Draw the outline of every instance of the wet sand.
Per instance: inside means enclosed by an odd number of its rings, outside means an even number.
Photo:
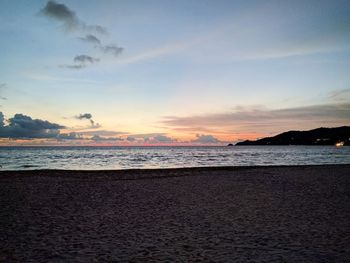
[[[57,171],[51,170],[0,172],[0,262],[172,262],[350,262],[350,165],[331,165],[327,166],[265,167],[237,167],[178,169],[112,171]]]

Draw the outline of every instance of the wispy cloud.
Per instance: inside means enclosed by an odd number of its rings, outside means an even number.
[[[190,129],[195,127],[197,131],[206,130],[210,129],[228,133],[233,133],[237,135],[247,133],[256,132],[268,134],[281,132],[290,129],[296,129],[302,127],[307,128],[311,128],[323,126],[337,126],[350,124],[350,103],[344,103],[342,104],[333,104],[317,105],[300,107],[281,109],[268,109],[242,108],[235,111],[218,114],[210,114],[194,116],[180,117],[165,117],[162,123],[170,129]]]
[[[110,53],[115,56],[118,56],[123,52],[124,48],[116,46],[117,45],[110,45],[102,46],[102,45],[98,47],[105,53]]]
[[[165,133],[150,133],[146,134],[132,134],[127,137],[126,140],[130,142],[153,144],[160,144],[158,143],[168,144],[172,143],[177,142],[177,139],[170,137]]]
[[[177,140],[172,138],[168,136],[162,135],[159,135],[155,136],[152,138],[155,142],[166,143],[176,142]]]
[[[101,45],[101,43],[100,39],[99,39],[95,36],[91,34],[89,34],[84,37],[79,37],[79,39],[85,42],[90,43],[97,45]]]
[[[202,44],[206,42],[219,33],[214,30],[211,32],[201,33],[195,36],[190,38],[182,39],[168,43],[163,44],[159,44],[159,45],[149,49],[141,51],[140,52],[121,59],[120,58],[118,62],[122,64],[131,64],[140,62],[150,60],[168,55],[177,54],[182,52],[183,55],[184,51],[197,47],[198,48]]]
[[[237,50],[237,52],[233,52],[232,54],[228,55],[226,59],[234,61],[246,61],[263,60],[282,59],[301,56],[317,54],[337,52],[341,51],[346,48],[342,46],[321,44],[317,43],[310,44],[300,43],[289,43],[287,44],[281,44],[272,48],[264,46],[258,48]]]
[[[62,68],[75,69],[81,69],[86,67],[86,65],[80,64],[69,64],[71,65],[67,64],[63,64],[63,65],[58,66]]]
[[[58,3],[54,1],[48,1],[46,5],[41,9],[40,13],[45,16],[61,22],[64,27],[68,32],[74,31],[85,32],[89,32],[83,37],[79,37],[80,40],[89,43],[94,44],[96,48],[105,54],[110,54],[114,57],[119,56],[123,51],[125,49],[114,44],[103,45],[101,40],[96,36],[92,33],[107,34],[107,30],[103,27],[99,25],[89,25],[84,22],[77,16],[75,11],[71,10],[69,7],[64,4]],[[98,58],[94,58],[90,56],[86,55],[79,55],[74,58],[75,64],[65,64],[58,66],[62,68],[77,69],[82,69],[86,67],[90,64],[93,64],[101,60]]]
[[[225,56],[227,60],[257,60],[280,59],[309,55],[337,52],[349,49],[350,31],[350,19],[348,15],[349,7],[340,1],[329,2],[325,1],[311,1],[307,2],[299,1],[295,1],[280,3],[272,1],[268,1],[257,4],[255,9],[249,9],[249,12],[235,18],[232,18],[235,22],[222,26],[227,28],[226,32],[222,33],[226,36],[234,36],[231,38],[227,38],[227,42],[220,43],[221,36],[217,37],[218,43],[215,47],[218,52]]]
[[[76,83],[76,82],[80,83],[95,84],[101,84],[101,82],[93,80],[86,79],[80,78],[63,78],[49,75],[40,73],[24,73],[24,75],[30,79],[44,81],[66,82],[71,82]]]
[[[84,114],[80,114],[74,117],[77,119],[82,120],[84,119],[89,120],[90,124],[90,126],[88,128],[96,129],[101,127],[101,125],[93,120],[92,118],[92,114],[88,113],[82,113]]]
[[[106,136],[108,137],[120,135],[126,135],[130,133],[126,132],[118,131],[102,130],[98,130],[94,131],[85,131],[79,132],[80,134],[90,136],[96,136],[94,135],[102,136]]]
[[[83,113],[85,114],[80,114],[75,117],[76,118],[80,120],[84,119],[88,119],[88,120],[92,118],[92,114],[88,113]]]
[[[166,133],[146,133],[142,134],[134,134],[130,135],[130,137],[137,138],[143,138],[141,139],[149,138],[153,137],[158,136],[166,135]]]
[[[56,136],[55,140],[56,139],[60,141],[65,140],[82,140],[84,139],[80,133],[72,132],[68,132],[70,133],[60,133]]]
[[[175,53],[185,49],[189,47],[190,45],[191,44],[177,43],[179,44],[174,44],[170,45],[162,46],[152,49],[144,51],[138,54],[133,55],[119,60],[119,63],[126,64],[130,64],[140,62],[146,60],[152,59],[166,55]]]
[[[0,83],[0,91],[6,87],[6,84],[4,83]],[[7,98],[2,96],[0,96],[0,99],[3,100],[7,100]]]
[[[111,54],[116,57],[117,56],[118,56],[123,52],[124,48],[116,45],[115,44],[103,45],[101,40],[97,37],[91,34],[89,34],[84,37],[80,37],[79,39],[85,42],[90,43],[95,45],[93,46],[106,54]]]
[[[94,135],[89,139],[96,142],[101,142],[106,141],[110,142],[117,141],[121,141],[125,140],[123,138],[115,137],[103,137],[99,135]]]
[[[300,56],[337,52],[349,49],[350,21],[346,11],[339,13],[335,18],[332,10],[327,2],[323,2],[312,8],[316,10],[310,10],[311,5],[303,2],[277,4],[269,2],[259,4],[234,16],[225,17],[213,27],[184,39],[175,40],[171,43],[157,46],[151,49],[121,59],[120,63],[134,63],[177,53],[201,61],[247,61],[277,59],[282,59]],[[290,10],[300,11],[296,17]],[[300,21],[295,18],[300,17]]]
[[[350,95],[350,88],[346,88],[348,89],[343,89],[331,91],[328,95],[328,98],[337,101],[344,101],[349,99]]]
[[[62,67],[74,69],[79,69],[87,67],[87,66],[95,63],[100,61],[100,59],[98,58],[94,58],[90,56],[86,55],[78,55],[74,57],[73,62],[76,64],[66,65],[60,65],[60,67]]]
[[[40,13],[48,17],[56,20],[62,22],[64,28],[68,31],[80,30],[81,31],[90,31],[102,34],[107,34],[107,30],[103,27],[99,25],[89,25],[79,19],[75,12],[69,8],[65,5],[54,1],[48,1],[44,8],[41,9]]]
[[[73,58],[75,59],[73,59],[75,63],[79,63],[83,64],[90,63],[92,64],[99,61],[99,59],[98,58],[94,58],[90,56],[86,55],[79,55],[75,57]]]

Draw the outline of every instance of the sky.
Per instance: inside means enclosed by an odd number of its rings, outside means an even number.
[[[156,1],[68,0],[52,1],[0,0],[0,145],[223,145],[247,139],[257,139],[290,130],[307,130],[320,127],[350,126],[350,5],[349,0],[267,1],[219,1],[164,0]]]

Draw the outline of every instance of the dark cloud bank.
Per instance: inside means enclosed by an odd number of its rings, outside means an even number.
[[[21,114],[15,114],[14,117],[8,119],[5,124],[5,119],[3,114],[4,113],[0,112],[0,138],[19,139],[50,139],[65,140],[88,139],[96,141],[107,140],[117,140],[111,137],[109,138],[101,137],[98,132],[91,132],[92,137],[88,138],[83,137],[84,133],[78,133],[74,132],[68,133],[61,133],[59,129],[63,129],[68,128],[62,125],[39,119],[32,119],[31,117]],[[91,124],[90,128],[97,128],[101,126],[92,120],[92,116],[90,113],[80,114],[81,115],[76,116],[77,119],[85,119],[89,120]],[[102,135],[107,134],[115,134],[115,132],[100,131]]]
[[[31,117],[21,114],[15,114],[14,117],[8,119],[8,123],[6,126],[4,116],[2,112],[0,112],[0,138],[24,139],[39,138],[60,138],[60,133],[59,129],[65,128],[64,126],[46,121],[38,119],[32,119]]]
[[[129,133],[102,130],[96,131],[61,133],[60,129],[68,128],[62,125],[39,119],[34,119],[28,116],[21,114],[15,114],[14,117],[5,120],[3,113],[0,111],[0,138],[3,138],[15,140],[48,139],[53,139],[58,141],[71,140],[81,140],[99,143],[107,142],[108,143],[119,142],[123,141],[126,142],[147,143],[151,144],[164,143],[169,143],[177,141],[165,135],[157,133],[153,134],[135,135],[131,135],[127,138],[117,137],[110,137],[117,135],[125,135]],[[92,120],[92,114],[88,113],[76,115],[76,119],[82,120],[86,119],[90,121]]]
[[[60,130],[68,127],[62,125],[39,119],[34,119],[23,114],[15,114],[14,117],[5,120],[3,113],[0,111],[0,138],[14,139],[12,140],[23,139],[27,140],[34,139],[54,139],[59,141],[66,140],[85,140],[99,143],[104,142],[109,142],[111,143],[120,141],[129,142],[135,142],[155,144],[160,143],[169,143],[177,141],[161,133],[145,134],[139,134],[131,135],[127,138],[115,137],[110,137],[117,135],[125,135],[129,133],[102,130],[98,131],[75,132],[65,133],[61,133]],[[98,123],[95,124],[90,113],[85,113],[75,116],[76,119],[83,120],[89,120],[91,124],[90,128],[97,128]]]

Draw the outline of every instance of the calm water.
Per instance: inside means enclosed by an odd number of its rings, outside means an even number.
[[[337,148],[333,146],[237,146],[235,147],[119,147],[27,147],[23,148],[15,147],[0,147],[0,162],[2,170],[35,169],[118,169],[141,168],[161,168],[207,166],[241,166],[264,165],[287,165],[310,164],[350,164],[350,147]]]

